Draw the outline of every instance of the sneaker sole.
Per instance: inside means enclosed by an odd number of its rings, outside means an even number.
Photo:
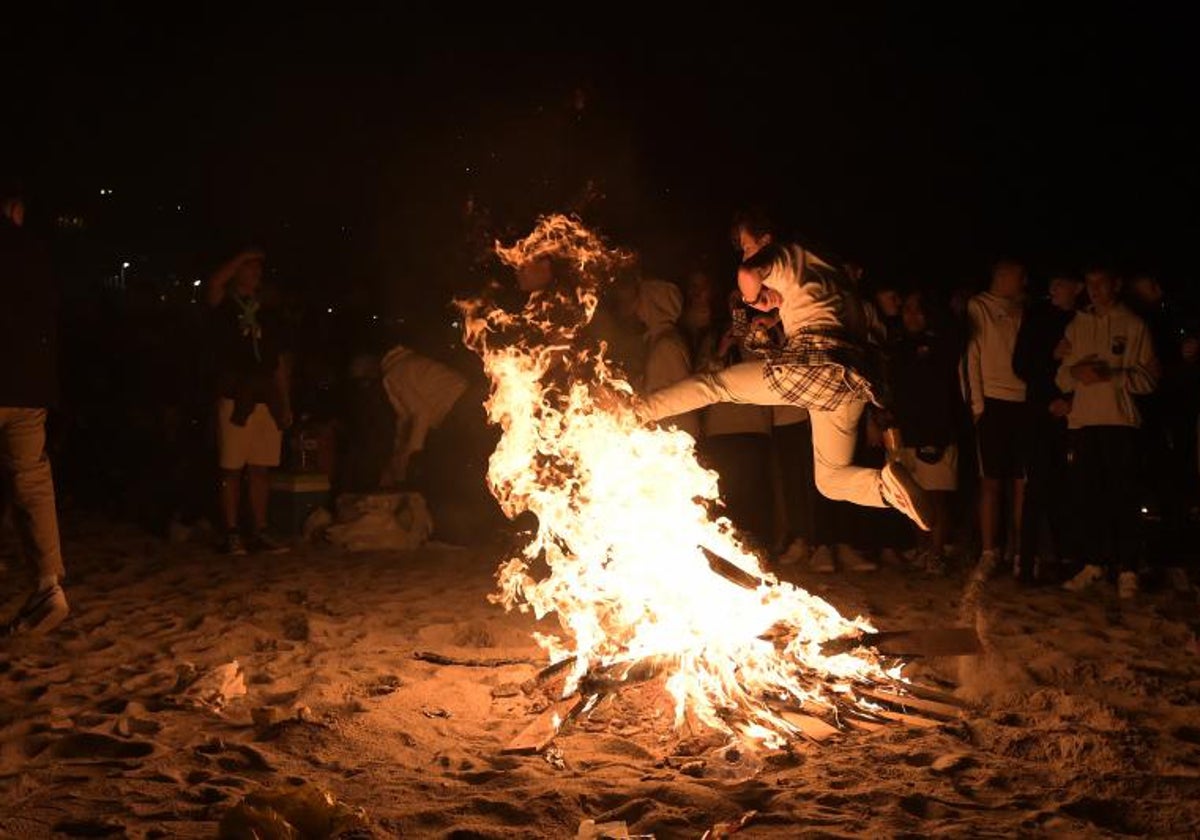
[[[890,462],[881,470],[881,480],[889,495],[897,501],[890,505],[899,510],[907,516],[924,531],[928,532],[932,530],[933,523],[931,510],[924,492],[904,467],[894,462]]]

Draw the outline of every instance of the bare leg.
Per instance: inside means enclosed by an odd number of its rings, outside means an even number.
[[[238,531],[241,494],[241,470],[222,470],[220,484],[220,503],[225,526],[228,531]]]
[[[981,481],[980,492],[980,522],[982,550],[987,551],[995,551],[997,543],[1001,485],[999,480],[984,477]]]
[[[248,476],[249,494],[254,528],[258,533],[266,529],[270,485],[268,469],[264,467],[251,466],[247,468]]]

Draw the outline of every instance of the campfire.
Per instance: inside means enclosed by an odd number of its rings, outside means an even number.
[[[923,705],[931,715],[954,713],[943,697],[919,699],[901,674],[905,658],[888,654],[887,638],[862,617],[846,618],[824,600],[765,571],[722,512],[716,474],[697,463],[693,438],[680,430],[648,427],[635,416],[632,388],[587,333],[600,293],[630,257],[572,219],[554,216],[543,218],[529,237],[495,250],[502,262],[519,272],[537,261],[551,261],[555,282],[532,296],[521,311],[507,311],[485,298],[462,302],[467,343],[481,356],[492,387],[486,411],[503,433],[489,464],[490,489],[510,518],[529,510],[537,517],[537,530],[521,553],[501,564],[494,601],[508,609],[557,618],[561,632],[534,634],[551,664],[525,686],[549,689],[558,700],[516,746],[540,749],[564,723],[593,709],[603,698],[632,685],[660,679],[673,699],[676,725],[704,726],[748,743],[776,748],[801,736],[818,738],[856,723],[870,725],[903,716],[903,709]]]

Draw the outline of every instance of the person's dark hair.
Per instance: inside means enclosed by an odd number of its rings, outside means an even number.
[[[994,261],[991,267],[992,274],[1003,269],[1019,269],[1027,272],[1026,264],[1023,261],[1010,256],[1005,256]]]
[[[742,263],[743,266],[750,269],[761,269],[768,266],[778,259],[783,247],[780,243],[772,241],[765,246],[752,256],[746,259]]]
[[[756,238],[769,234],[775,239],[777,231],[774,221],[764,207],[756,205],[740,209],[734,213],[730,229],[730,237],[736,248],[739,246],[738,237],[741,230],[745,230]]]
[[[1112,263],[1105,261],[1098,260],[1086,264],[1081,274],[1085,279],[1088,274],[1103,274],[1115,280],[1121,280],[1121,275]]]

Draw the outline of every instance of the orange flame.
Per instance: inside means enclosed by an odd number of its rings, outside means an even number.
[[[481,300],[462,302],[468,344],[480,354],[492,386],[487,412],[503,433],[489,464],[489,486],[509,517],[527,510],[537,515],[538,531],[521,555],[502,564],[493,601],[538,616],[557,615],[564,635],[534,635],[553,660],[576,657],[565,695],[594,669],[653,657],[668,664],[666,686],[675,700],[677,722],[689,711],[705,725],[773,746],[798,733],[796,727],[774,711],[780,703],[829,705],[855,681],[894,679],[899,672],[868,656],[821,654],[821,642],[872,627],[863,619],[846,620],[831,604],[764,571],[725,517],[712,516],[719,503],[716,474],[698,465],[691,436],[675,429],[646,428],[631,408],[632,389],[596,350],[583,346],[579,336],[595,312],[599,291],[628,258],[571,218],[544,217],[529,237],[495,251],[506,264],[518,269],[531,259],[552,258],[568,277],[549,289],[535,292],[520,313],[508,313]],[[754,590],[739,586],[710,570],[705,548],[762,581]],[[542,558],[549,573],[536,579],[532,570]]]

